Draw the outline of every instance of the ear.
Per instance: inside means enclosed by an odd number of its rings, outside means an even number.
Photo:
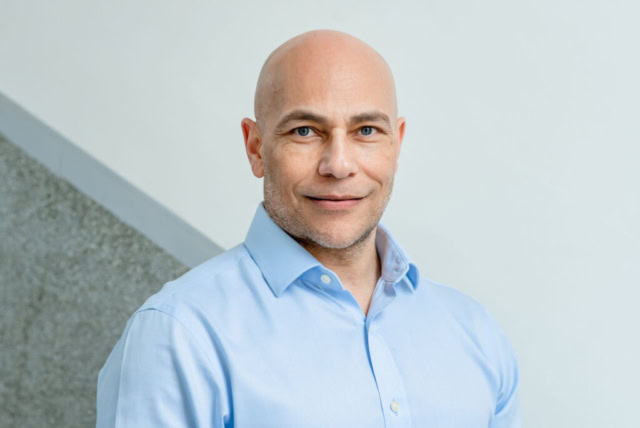
[[[399,156],[401,147],[404,137],[405,132],[406,120],[404,117],[401,117],[397,119],[396,130],[398,147],[397,148],[397,156],[399,160]],[[396,172],[397,172],[399,165],[399,161],[397,161],[396,164]]]
[[[246,152],[250,163],[253,174],[258,178],[262,178],[264,175],[264,163],[262,153],[262,141],[256,122],[248,118],[244,118],[241,123],[242,130],[244,139]]]

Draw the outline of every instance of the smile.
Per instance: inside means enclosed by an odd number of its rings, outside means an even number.
[[[363,198],[349,195],[340,196],[334,195],[320,195],[315,197],[307,196],[307,197],[313,204],[319,208],[331,210],[342,210],[352,208],[358,205]]]

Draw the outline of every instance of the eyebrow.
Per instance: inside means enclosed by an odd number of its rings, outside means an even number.
[[[294,110],[283,117],[278,123],[275,128],[276,132],[282,131],[286,129],[289,123],[295,121],[310,121],[325,125],[328,123],[328,119],[326,117],[322,116],[310,111],[306,110]]]
[[[275,128],[276,132],[280,132],[286,129],[289,123],[295,121],[310,121],[318,123],[322,125],[327,125],[329,122],[328,118],[308,110],[302,110],[298,109],[286,114],[278,123]],[[390,118],[384,113],[377,111],[370,111],[353,115],[349,120],[349,125],[352,126],[364,122],[382,122],[389,130],[391,127]]]
[[[385,114],[381,112],[377,111],[371,111],[369,112],[365,112],[355,115],[350,118],[350,125],[355,125],[359,123],[366,122],[383,122],[386,126],[386,127],[390,129],[391,125],[389,117]]]

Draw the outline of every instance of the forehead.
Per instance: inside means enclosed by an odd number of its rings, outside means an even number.
[[[343,52],[333,54],[329,52],[322,53],[310,51],[303,51],[278,64],[275,76],[271,116],[275,119],[292,110],[304,108],[320,112],[330,117],[356,114],[362,111],[378,110],[384,112],[390,117],[394,116],[395,96],[392,77],[384,62],[367,52]]]

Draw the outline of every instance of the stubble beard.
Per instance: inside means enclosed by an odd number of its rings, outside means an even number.
[[[284,197],[271,178],[265,171],[264,182],[264,208],[273,221],[302,246],[308,249],[313,247],[326,250],[355,250],[362,245],[376,228],[390,199],[393,185],[393,177],[389,192],[385,196],[381,205],[368,216],[368,221],[360,234],[346,242],[337,243],[332,238],[330,232],[323,232],[313,228],[300,221],[303,217],[298,210],[289,208],[284,201]]]

